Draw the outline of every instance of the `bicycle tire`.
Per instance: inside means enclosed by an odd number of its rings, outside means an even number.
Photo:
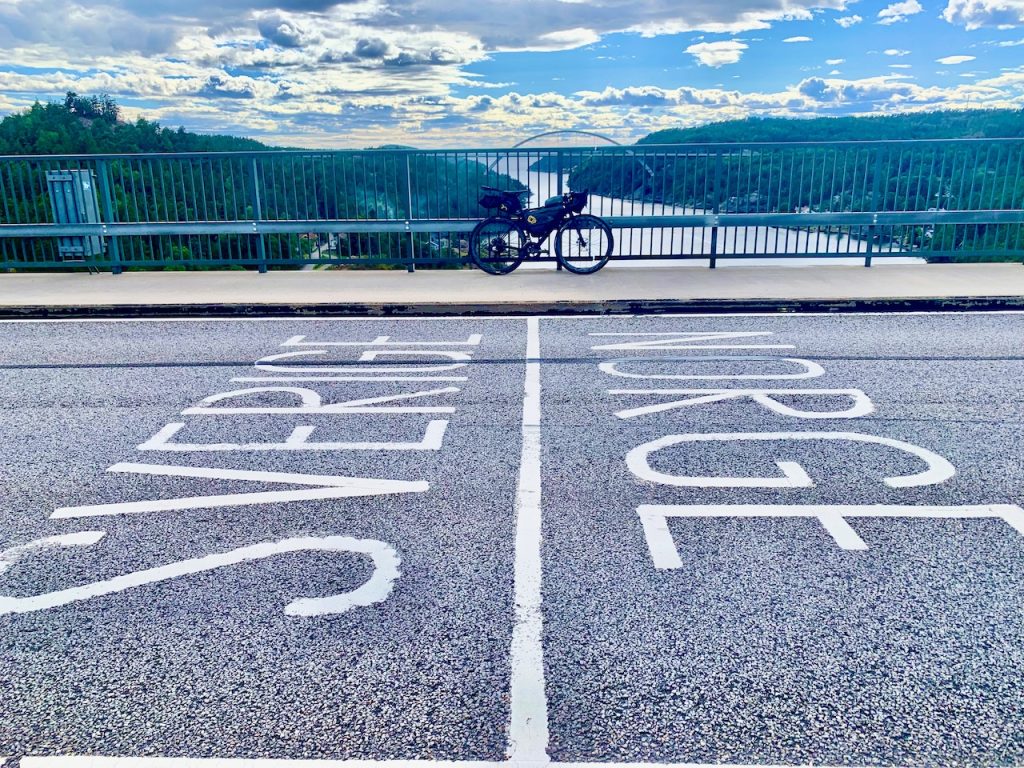
[[[471,259],[478,268],[492,275],[508,274],[517,268],[523,261],[525,247],[528,240],[526,233],[516,222],[504,217],[492,216],[480,222],[470,234],[469,245]],[[485,245],[482,253],[481,244]]]
[[[565,269],[575,274],[591,274],[597,272],[606,265],[614,247],[614,239],[611,228],[602,218],[589,214],[584,214],[570,218],[558,228],[555,240],[555,251],[557,259]],[[567,234],[569,238],[569,246],[575,245],[581,248],[579,253],[573,253],[571,246],[569,255],[563,252],[563,239]],[[584,228],[591,233],[599,233],[599,235],[592,234],[585,241],[580,233]],[[595,236],[600,236],[600,244],[595,244]],[[574,233],[577,239],[575,244],[572,240]]]

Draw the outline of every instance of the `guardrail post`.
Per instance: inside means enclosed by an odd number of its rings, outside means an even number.
[[[879,196],[881,179],[882,159],[882,147],[878,146],[875,151],[874,174],[872,182],[871,203],[872,223],[869,227],[869,232],[868,243],[864,266],[867,267],[872,267],[872,256],[877,229],[876,223],[879,209]]]
[[[713,213],[716,224],[712,227],[709,264],[709,268],[716,269],[716,262],[718,234],[717,217],[720,212],[719,190],[721,182],[722,162],[722,152],[719,148],[715,155],[715,166],[712,185],[713,205]]]
[[[411,224],[413,217],[413,201],[411,179],[411,166],[410,153],[407,151],[405,155],[407,196],[407,227],[410,227],[409,232],[409,245],[410,249],[409,260],[407,266],[407,272],[411,273],[415,273],[415,238],[414,234],[411,230]]]
[[[267,271],[267,262],[265,236],[259,230],[258,224],[263,218],[258,176],[257,160],[254,156],[251,160],[251,180],[252,186],[251,190],[253,210],[253,228],[257,238],[258,272],[264,275]]]
[[[114,223],[116,218],[111,191],[110,169],[108,161],[100,158],[97,162],[96,170],[104,223]],[[121,274],[123,270],[121,263],[118,235],[107,234],[111,263],[111,274],[116,275]]]

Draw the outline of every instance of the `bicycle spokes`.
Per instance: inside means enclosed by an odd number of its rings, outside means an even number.
[[[556,253],[559,260],[566,269],[572,272],[585,274],[595,272],[603,267],[611,254],[614,243],[611,230],[607,223],[595,216],[585,214],[571,219],[561,227],[556,236]]]

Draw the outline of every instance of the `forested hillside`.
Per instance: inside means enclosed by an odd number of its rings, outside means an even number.
[[[776,118],[755,118],[727,121],[689,128],[668,129],[652,133],[639,140],[638,144],[711,143],[724,142],[792,142],[891,140],[962,138],[1001,138],[1024,137],[1024,110],[970,110],[966,111],[940,111],[882,116],[798,119]]]
[[[37,103],[23,113],[10,115],[0,121],[0,154],[75,154],[260,150],[270,148],[255,140],[231,136],[194,134],[182,128],[172,130],[141,118],[134,122],[121,122],[119,106],[108,96],[81,97],[69,92],[63,102]]]
[[[993,111],[943,112],[859,118],[753,119],[656,132],[639,141],[635,151],[616,151],[585,157],[570,170],[569,183],[573,189],[587,189],[602,196],[663,202],[695,210],[746,213],[975,210],[980,209],[1020,209],[1024,203],[1023,142],[943,144],[934,143],[841,145],[837,142],[873,140],[1024,137],[1024,111],[997,110]],[[870,236],[925,255],[958,251],[956,258],[1020,259],[1024,244],[1024,226],[972,224],[891,228],[887,233],[877,230]],[[650,145],[717,144],[675,151],[659,151]],[[736,143],[782,142],[771,146],[735,147]],[[798,142],[821,142],[812,146],[789,146]]]
[[[70,92],[64,101],[38,105],[0,121],[0,154],[19,155],[249,151],[267,151],[254,166],[251,158],[207,156],[163,159],[127,158],[108,162],[114,219],[123,222],[229,221],[254,218],[254,188],[259,187],[264,220],[340,219],[473,218],[485,215],[477,203],[479,184],[521,187],[516,181],[466,157],[408,154],[398,147],[344,153],[312,152],[288,155],[251,139],[170,130],[143,118],[131,123],[122,121],[118,105],[107,96],[82,97]],[[315,254],[323,258],[408,259],[411,247],[420,261],[454,256],[449,238],[434,236],[347,234],[332,236],[315,232],[292,235],[267,235],[262,243],[269,260],[286,260]],[[235,260],[249,258],[255,251],[255,238],[237,235],[160,238],[138,237],[121,239],[121,260],[138,263],[198,259]],[[4,160],[0,168],[0,223],[28,223],[53,221],[44,173],[57,167],[51,159]],[[21,252],[31,247],[33,259],[52,258],[53,241],[20,243]]]

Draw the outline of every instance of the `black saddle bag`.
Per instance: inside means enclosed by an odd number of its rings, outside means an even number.
[[[523,210],[521,200],[519,196],[508,192],[488,192],[479,199],[479,204],[486,209],[496,209],[508,214],[514,214]]]

